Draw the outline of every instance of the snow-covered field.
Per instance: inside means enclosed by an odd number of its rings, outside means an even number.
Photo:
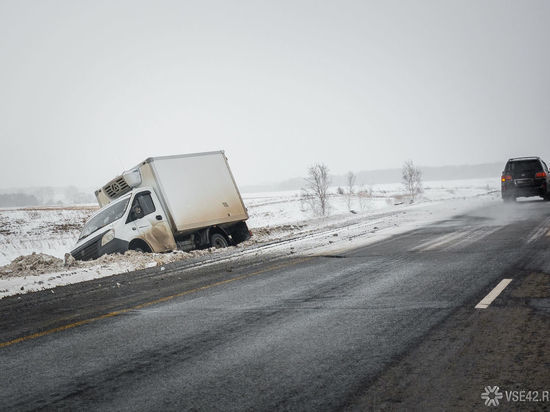
[[[62,257],[73,247],[83,223],[95,210],[95,206],[11,209],[0,210],[0,266],[7,265],[0,268],[0,298],[9,295],[48,288],[133,270],[165,265],[171,262],[192,259],[206,262],[222,259],[234,259],[252,253],[256,254],[277,251],[287,253],[318,253],[321,249],[355,246],[438,220],[488,201],[499,200],[499,182],[495,179],[474,179],[476,180],[424,182],[424,195],[413,205],[403,196],[401,184],[373,185],[368,197],[352,196],[351,207],[354,213],[349,212],[346,196],[336,194],[336,188],[331,189],[330,206],[330,217],[317,218],[301,200],[299,191],[260,193],[244,193],[243,197],[250,216],[248,224],[254,234],[253,238],[241,245],[223,250],[209,250],[187,253],[179,251],[165,254],[146,254],[130,253],[126,255],[105,256],[95,261],[74,263],[68,267],[63,265]],[[33,253],[37,255],[16,260],[10,264],[14,259]],[[57,260],[40,254],[53,255]]]
[[[243,193],[243,198],[249,211],[250,219],[248,223],[250,227],[263,227],[297,223],[315,217],[312,213],[300,199],[300,191],[285,191],[287,192]],[[496,179],[481,179],[424,182],[424,192],[419,202],[425,202],[475,197],[500,190],[500,182]],[[362,188],[371,190],[373,196],[365,198],[352,196],[351,209],[357,212],[366,213],[392,209],[399,203],[408,201],[404,197],[402,183],[376,185]],[[336,195],[337,188],[331,188],[330,211],[331,216],[348,212],[346,195]],[[353,191],[358,192],[362,189],[357,187]]]
[[[54,207],[7,209],[0,210],[0,265],[4,265],[19,256],[35,252],[45,253],[62,258],[65,253],[69,251],[74,244],[85,221],[97,208],[96,206],[66,207]]]

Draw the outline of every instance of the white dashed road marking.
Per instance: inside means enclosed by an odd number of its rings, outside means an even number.
[[[448,233],[422,243],[414,248],[410,249],[411,252],[423,252],[435,250],[453,250],[463,248],[480,240],[486,237],[500,229],[500,227],[480,227],[482,228],[471,229],[467,229],[456,232]]]
[[[459,249],[470,245],[481,240],[486,237],[494,233],[502,227],[495,227],[493,228],[482,228],[476,229],[468,234],[468,235],[454,244],[448,247],[448,249]]]
[[[435,240],[430,242],[427,245],[419,247],[421,251],[427,251],[436,249],[451,244],[459,239],[460,239],[467,235],[467,232],[458,232],[456,233],[452,233],[441,237]]]
[[[534,242],[540,238],[545,235],[549,237],[550,231],[548,231],[548,227],[550,224],[550,218],[547,218],[538,226],[531,232],[527,240],[528,245],[529,244]]]
[[[512,280],[513,279],[503,279],[493,290],[478,303],[475,307],[477,309],[486,309],[500,294],[508,285]]]

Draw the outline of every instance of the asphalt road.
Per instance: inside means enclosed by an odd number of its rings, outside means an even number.
[[[530,269],[550,274],[550,202],[535,201],[506,205],[500,203],[352,251],[272,262],[253,262],[240,267],[217,267],[194,271],[145,272],[134,279],[132,274],[49,291],[0,300],[0,399],[4,410],[58,409],[81,410],[338,410],[354,406],[377,377],[418,345],[456,311],[472,307],[502,279]]]

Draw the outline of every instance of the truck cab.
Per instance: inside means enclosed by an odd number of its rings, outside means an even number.
[[[145,252],[162,252],[176,249],[176,243],[169,222],[157,196],[152,189],[146,187],[135,190],[103,208],[91,217],[84,226],[77,243],[71,254],[77,259],[86,260],[94,259],[104,254],[115,253],[123,253],[128,250],[135,250]]]

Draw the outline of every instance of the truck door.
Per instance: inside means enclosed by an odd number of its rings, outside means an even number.
[[[151,248],[153,252],[162,252],[176,249],[176,245],[169,222],[167,220],[166,215],[155,193],[151,191],[144,191],[136,194],[131,207],[128,221],[134,224],[139,238],[143,239]]]

